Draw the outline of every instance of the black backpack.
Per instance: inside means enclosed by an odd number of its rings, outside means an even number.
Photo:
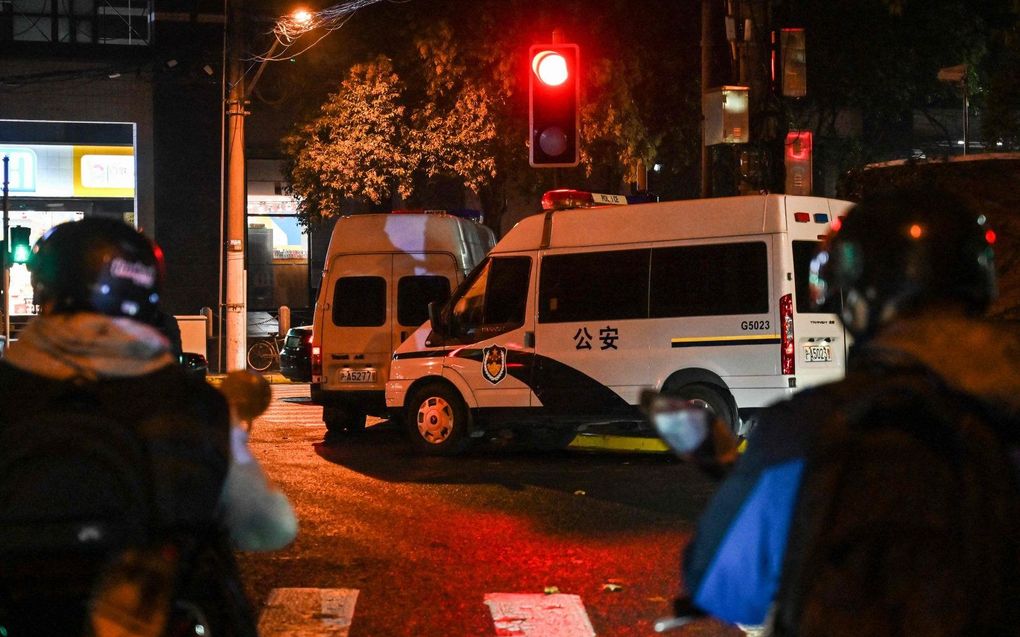
[[[1017,473],[1005,448],[1017,440],[1019,422],[951,389],[925,368],[851,376],[840,386],[843,407],[823,419],[815,452],[807,463],[792,524],[774,620],[775,636],[827,637],[915,635],[967,637],[1020,634],[1020,491],[1017,487]]]
[[[201,555],[222,536],[214,515],[227,468],[229,436],[225,401],[212,387],[189,380],[175,365],[145,376],[99,382],[54,380],[36,376],[0,363],[0,623],[32,621],[30,631],[52,628],[62,633],[82,633],[89,599],[124,554],[156,555],[171,546],[184,566],[190,555]],[[176,581],[188,581],[189,573],[173,573]]]

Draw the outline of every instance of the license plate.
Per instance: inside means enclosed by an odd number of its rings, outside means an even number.
[[[804,346],[804,358],[805,362],[831,362],[832,358],[831,347],[827,344],[822,345],[808,345]]]
[[[373,383],[376,379],[376,370],[372,369],[342,369],[339,374],[339,383]]]

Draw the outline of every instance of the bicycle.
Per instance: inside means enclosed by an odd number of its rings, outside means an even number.
[[[280,363],[280,353],[286,337],[277,333],[269,334],[269,339],[258,340],[249,347],[247,351],[247,362],[249,367],[255,371],[263,372],[271,368],[275,362],[278,367]]]

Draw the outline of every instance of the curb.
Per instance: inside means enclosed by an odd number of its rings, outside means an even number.
[[[660,439],[656,437],[642,437],[581,433],[576,436],[569,446],[570,449],[593,450],[604,450],[626,452],[661,453],[666,453],[670,451],[667,445]]]
[[[266,373],[260,374],[271,384],[300,384],[288,379],[278,372],[274,372],[272,373]],[[211,385],[218,386],[226,376],[226,374],[208,374],[206,379]]]

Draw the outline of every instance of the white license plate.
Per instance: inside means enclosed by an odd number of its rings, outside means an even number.
[[[340,371],[338,382],[343,383],[373,383],[376,379],[376,370],[372,369],[344,369]]]
[[[832,358],[831,345],[825,344],[823,345],[808,345],[804,346],[804,358],[805,362],[831,362]]]

